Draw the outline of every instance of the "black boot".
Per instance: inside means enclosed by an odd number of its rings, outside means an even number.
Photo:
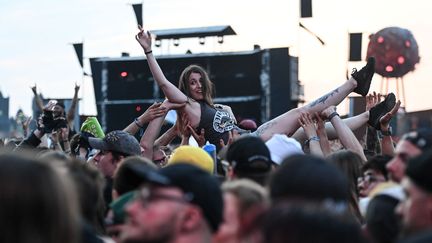
[[[352,74],[351,74],[353,78],[357,81],[357,86],[353,91],[363,96],[365,96],[368,94],[372,78],[375,72],[375,58],[373,57],[369,57],[366,66],[364,66],[361,70],[357,71],[358,70],[354,68]]]
[[[380,120],[382,116],[383,116],[387,113],[392,110],[396,103],[396,99],[394,94],[393,93],[389,93],[384,100],[380,103],[371,108],[369,112],[369,119],[368,124],[373,127],[377,130],[381,130],[380,124]]]

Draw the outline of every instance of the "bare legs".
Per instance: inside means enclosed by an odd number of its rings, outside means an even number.
[[[257,129],[256,134],[262,138],[265,141],[269,140],[274,134],[285,134],[291,136],[300,126],[298,120],[302,113],[307,113],[312,114],[316,112],[320,112],[328,107],[333,105],[336,106],[342,101],[356,88],[357,84],[356,80],[351,78],[344,83],[344,84],[325,95],[305,106],[291,110],[267,122],[262,125]]]

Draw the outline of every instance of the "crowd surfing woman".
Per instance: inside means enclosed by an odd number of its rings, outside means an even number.
[[[229,132],[236,128],[235,122],[235,118],[230,114],[229,110],[216,108],[212,100],[213,84],[210,80],[208,74],[202,67],[195,65],[191,65],[185,68],[181,74],[178,87],[166,79],[152,52],[152,38],[150,32],[146,31],[140,26],[138,26],[140,31],[135,37],[143,49],[146,56],[148,64],[154,78],[169,101],[173,103],[183,103],[187,104],[180,110],[180,113],[185,113],[188,118],[190,126],[197,131],[204,131],[205,139],[211,143],[216,145],[219,150],[223,144],[227,144],[229,137]],[[332,105],[337,105],[352,92],[358,93],[363,96],[367,95],[374,72],[375,58],[369,58],[366,66],[358,71],[354,69],[352,77],[334,90],[305,106],[290,110],[279,116],[261,125],[252,135],[258,136],[265,141],[269,140],[274,134],[285,134],[290,137],[300,126],[298,121],[302,113],[307,113],[312,114],[319,112]]]

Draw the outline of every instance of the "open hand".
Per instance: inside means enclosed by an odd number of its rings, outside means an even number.
[[[200,147],[204,146],[206,142],[205,135],[205,131],[203,127],[198,135],[194,128],[190,125],[188,125],[187,128],[189,129],[190,133],[194,138],[197,142],[199,146]]]
[[[387,129],[389,125],[391,118],[396,114],[400,107],[401,103],[402,102],[398,100],[394,107],[390,111],[380,118],[380,123],[381,129]]]
[[[316,129],[315,125],[311,117],[308,113],[302,113],[299,119],[298,120],[304,131],[307,137],[310,138],[314,136],[317,136]]]
[[[158,117],[164,116],[168,110],[167,109],[166,107],[160,106],[163,104],[159,102],[157,102],[153,104],[140,116],[143,117],[139,120],[142,121],[140,122],[147,123]]]
[[[373,94],[368,94],[370,95],[366,96],[366,111],[368,111],[373,107],[379,103],[380,103],[381,100],[383,96],[381,94],[377,94],[374,90]]]

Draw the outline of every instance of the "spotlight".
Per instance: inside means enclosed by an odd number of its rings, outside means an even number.
[[[205,37],[199,37],[199,44],[204,45],[205,43]]]
[[[156,47],[160,47],[161,45],[161,40],[157,39],[155,41],[155,45]]]
[[[377,40],[377,42],[381,44],[382,43],[384,42],[384,37],[380,36],[379,36]]]
[[[387,65],[385,69],[387,72],[393,72],[394,70],[394,69],[391,65]]]
[[[175,39],[173,39],[173,45],[177,47],[178,45],[179,47],[179,39],[177,38]]]
[[[221,44],[224,42],[224,37],[222,36],[218,36],[217,39],[218,43]]]

